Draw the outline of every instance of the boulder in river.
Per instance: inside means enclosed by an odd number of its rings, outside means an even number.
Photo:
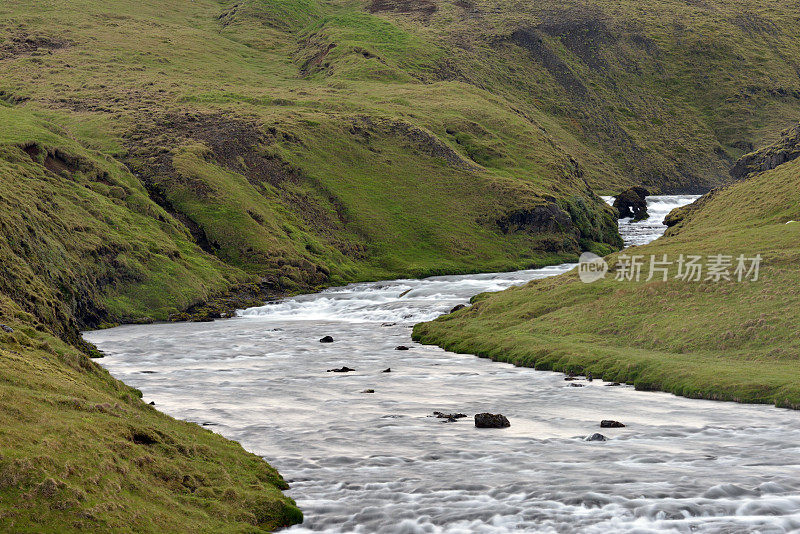
[[[333,337],[329,335],[327,335],[325,336],[318,341],[321,343],[333,343],[334,341]]]
[[[475,426],[479,428],[503,428],[510,427],[510,421],[502,414],[481,413],[474,416]]]
[[[402,345],[395,347],[395,350],[401,351],[405,351],[409,350],[409,347]]]
[[[595,433],[591,435],[587,437],[586,437],[584,441],[590,442],[595,441],[607,441],[607,438],[603,435],[599,433]]]
[[[328,369],[327,372],[343,373],[348,372],[352,372],[356,370],[351,368],[344,366],[340,368],[330,369]]]
[[[626,425],[620,422],[612,420],[602,420],[600,424],[601,428],[621,428],[626,427]]]
[[[646,198],[649,194],[648,190],[642,187],[637,186],[622,192],[614,199],[613,207],[617,209],[620,219],[632,217],[634,221],[640,221],[648,218]]]
[[[606,384],[607,387],[612,387],[621,386],[621,383],[617,382],[613,382],[613,383]]]
[[[584,387],[584,385],[582,384],[578,384],[573,382],[568,385],[571,387]]]
[[[366,389],[360,392],[365,394],[370,393],[375,393],[375,390],[373,389]]]
[[[384,370],[383,369],[382,373],[389,373],[391,372],[391,368],[388,368]]]

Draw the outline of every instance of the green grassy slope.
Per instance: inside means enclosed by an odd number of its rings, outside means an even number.
[[[244,451],[240,446],[196,425],[172,419],[140,400],[141,393],[111,378],[109,374],[73,346],[48,333],[45,327],[3,295],[0,304],[3,320],[14,332],[0,331],[0,523],[3,531],[16,532],[212,532],[243,532],[270,531],[302,521],[302,513],[279,491],[288,485],[262,458]]]
[[[800,161],[796,160],[705,196],[697,209],[683,210],[683,219],[663,237],[648,245],[626,249],[625,254],[666,255],[676,261],[680,254],[706,256],[717,254],[751,257],[760,253],[763,258],[758,281],[676,281],[677,266],[673,266],[669,281],[647,280],[648,266],[640,282],[616,281],[612,275],[592,284],[581,283],[575,271],[498,293],[476,296],[474,307],[416,326],[413,336],[420,341],[438,344],[450,350],[473,353],[499,360],[536,368],[587,373],[609,380],[631,382],[641,389],[656,389],[692,397],[765,403],[800,409],[800,354],[796,342],[800,295],[797,265],[800,260],[800,223],[788,221],[800,221]],[[608,257],[612,274],[619,254]]]

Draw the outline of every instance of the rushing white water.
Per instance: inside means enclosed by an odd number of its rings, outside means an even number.
[[[780,533],[800,530],[800,413],[769,407],[691,400],[660,393],[637,392],[629,386],[611,387],[597,380],[573,387],[559,374],[520,368],[410,343],[409,331],[414,322],[430,319],[481,291],[496,290],[570,269],[567,265],[532,271],[357,284],[247,310],[238,318],[214,322],[128,326],[85,334],[108,355],[101,362],[117,377],[140,389],[160,409],[176,417],[199,422],[261,454],[285,475],[307,520],[291,531],[430,533],[516,532],[632,532]],[[628,242],[644,243],[664,231],[658,224],[668,210],[694,197],[660,197],[650,200],[653,221],[621,225]],[[508,429],[476,429],[470,417],[451,424],[430,416],[434,410],[472,414],[485,411],[505,414],[512,423]],[[599,429],[600,419],[622,420],[627,428]],[[609,442],[585,442],[583,437],[601,431]],[[351,373],[326,373],[327,369],[346,365],[357,370]],[[318,343],[323,335],[334,336],[334,344]],[[400,344],[411,346],[409,351],[394,350]]]

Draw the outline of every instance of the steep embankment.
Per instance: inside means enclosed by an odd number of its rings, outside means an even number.
[[[623,252],[606,257],[612,269],[604,280],[585,285],[575,271],[504,292],[477,296],[473,307],[415,327],[414,338],[457,351],[468,352],[524,366],[591,374],[610,380],[630,382],[642,389],[657,389],[691,397],[768,403],[800,409],[800,355],[795,338],[800,300],[800,281],[797,268],[800,252],[800,196],[800,161],[796,160],[711,193],[675,217],[667,235],[646,246],[627,249],[625,255],[645,255],[641,281],[616,281],[614,276]],[[704,268],[700,281],[676,280],[679,255],[701,255]],[[758,280],[738,281],[735,271],[740,253],[747,257],[762,256]],[[730,281],[708,280],[711,257],[719,254],[731,256]],[[648,282],[650,255],[662,260],[664,253],[673,263],[666,283],[659,272]]]

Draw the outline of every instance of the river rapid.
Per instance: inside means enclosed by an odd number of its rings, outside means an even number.
[[[610,387],[598,379],[572,388],[562,374],[515,367],[412,343],[409,336],[414,323],[435,318],[480,292],[498,290],[572,269],[573,264],[526,271],[354,284],[241,311],[237,318],[212,322],[125,326],[84,334],[107,355],[101,362],[114,376],[143,391],[145,399],[172,416],[205,425],[267,459],[292,484],[288,493],[305,513],[305,522],[289,532],[430,533],[578,532],[595,533],[627,532],[782,533],[800,530],[800,413],[772,407],[692,400],[661,393],[638,392],[629,386]],[[665,231],[660,222],[671,209],[697,198],[688,196],[649,197],[650,221],[620,224],[627,245],[645,244]],[[481,412],[504,413],[512,424],[506,429],[475,429],[471,415]],[[431,416],[433,411],[465,413],[471,417],[451,423]],[[600,429],[601,419],[621,420],[626,428]],[[583,439],[599,431],[610,440],[590,443]],[[325,372],[343,365],[356,369],[348,373]],[[332,344],[318,342],[326,334],[335,338]]]

